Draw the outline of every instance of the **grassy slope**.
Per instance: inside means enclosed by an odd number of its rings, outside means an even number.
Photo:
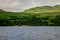
[[[28,10],[25,11],[25,13],[49,13],[56,12],[60,12],[60,7],[56,6],[53,7],[49,6],[41,6],[43,7],[38,7],[32,8]]]
[[[52,7],[50,6],[45,6],[32,8],[27,10],[23,12],[6,12],[2,10],[0,10],[0,18],[3,18],[1,19],[5,18],[5,19],[10,17],[11,16],[16,16],[20,17],[23,16],[27,16],[36,14],[44,16],[51,16],[60,15],[60,5],[56,5]]]

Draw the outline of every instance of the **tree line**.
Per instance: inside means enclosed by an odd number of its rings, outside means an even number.
[[[15,16],[10,16],[9,19],[1,19],[0,17],[0,26],[16,26],[14,25],[20,26],[24,25],[29,26],[60,26],[60,15],[53,16],[49,16],[41,17],[41,15],[32,15],[28,16],[21,16],[23,17],[19,16],[21,17]]]

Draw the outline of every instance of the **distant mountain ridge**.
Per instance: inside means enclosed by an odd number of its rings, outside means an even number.
[[[24,11],[26,13],[38,13],[49,12],[60,12],[60,4],[52,6],[43,6],[31,8]],[[7,11],[0,9],[0,12],[9,12]]]
[[[0,12],[6,12],[4,10],[0,9]]]
[[[53,6],[43,6],[31,8],[27,10],[23,11],[26,13],[39,13],[50,12],[60,12],[60,5],[57,5]]]

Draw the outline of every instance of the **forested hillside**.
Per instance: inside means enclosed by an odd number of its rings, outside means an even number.
[[[54,6],[44,6],[31,8],[27,10],[26,10],[23,12],[8,12],[1,9],[0,10],[0,26],[16,26],[14,25],[21,26],[25,25],[28,26],[60,26],[60,5],[56,5]]]

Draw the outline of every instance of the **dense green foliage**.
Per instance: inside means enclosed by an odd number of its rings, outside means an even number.
[[[52,7],[49,6],[44,6],[44,7],[36,7],[36,8],[32,8],[32,9],[27,10],[23,12],[7,12],[2,10],[0,10],[0,26],[14,26],[17,25],[18,26],[26,25],[26,26],[60,26],[60,9],[59,9],[60,8],[59,5],[57,6],[58,5],[54,6],[53,10]],[[44,11],[41,12],[40,10],[44,10]],[[56,7],[56,9],[54,10],[54,8]],[[45,10],[48,10],[48,11],[45,11]],[[37,11],[37,10],[39,10]],[[57,8],[58,7],[58,8]],[[39,9],[40,8],[40,9]],[[52,10],[52,11],[51,11]],[[32,11],[33,11],[33,12]],[[37,13],[36,13],[37,12]]]
[[[58,13],[58,15],[54,15],[54,16],[50,15],[49,16],[48,15],[46,16],[46,15],[43,15],[43,16],[38,14],[28,14],[28,13],[21,13],[17,15],[15,14],[15,15],[14,14],[13,15],[10,15],[10,13],[8,13],[9,15],[3,16],[3,15],[0,15],[1,17],[0,17],[0,26],[15,26],[15,25],[21,26],[21,25],[28,25],[28,26],[60,26],[60,15],[59,15],[60,13]],[[52,13],[49,13],[52,14]],[[56,13],[57,14],[57,13]],[[5,14],[4,15],[5,15]]]

